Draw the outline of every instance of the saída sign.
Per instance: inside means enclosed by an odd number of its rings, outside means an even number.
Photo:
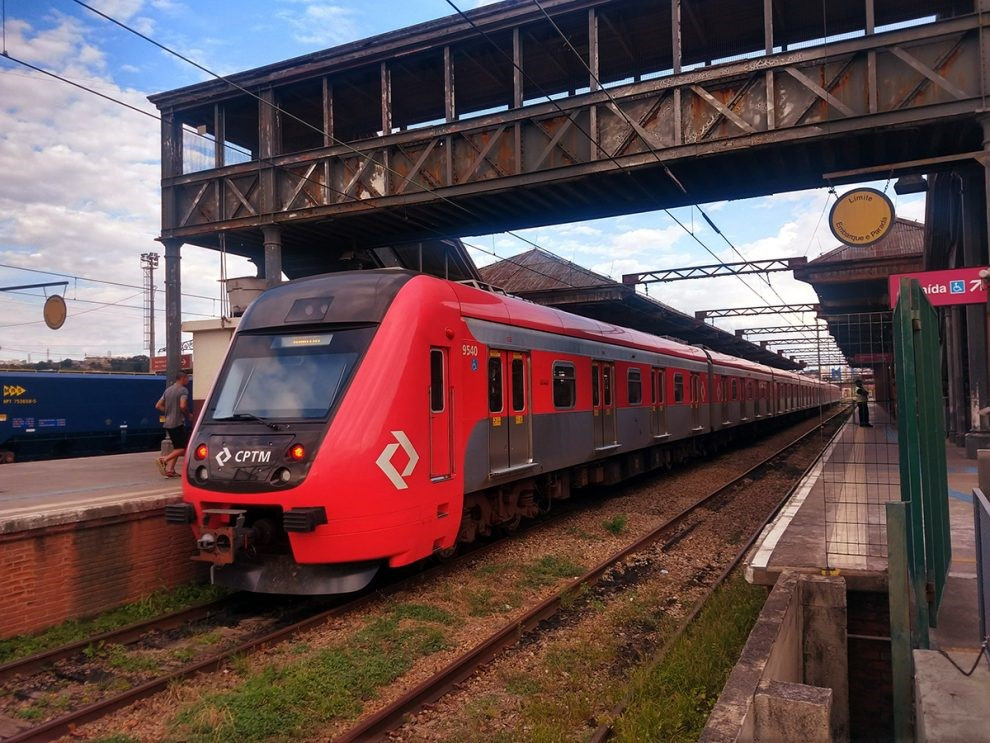
[[[929,302],[934,306],[986,303],[988,292],[980,272],[987,271],[986,267],[968,267],[963,268],[907,274],[898,274],[889,276],[889,291],[891,308],[895,308],[900,288],[900,280],[904,278],[917,279]]]

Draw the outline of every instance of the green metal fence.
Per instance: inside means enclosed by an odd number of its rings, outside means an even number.
[[[896,740],[908,740],[911,715],[912,648],[928,648],[929,628],[935,626],[951,557],[940,351],[937,314],[925,296],[917,280],[903,279],[894,316],[894,351],[901,499],[901,503],[889,503],[887,511],[888,545],[888,565]]]

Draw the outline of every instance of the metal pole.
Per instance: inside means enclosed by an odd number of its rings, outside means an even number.
[[[281,281],[282,266],[281,257],[281,231],[279,225],[267,225],[262,227],[264,244],[264,257],[265,263],[264,274],[268,288],[278,285]]]
[[[908,578],[908,551],[907,502],[886,502],[886,514],[888,553],[888,592],[890,623],[893,696],[894,740],[899,743],[911,741],[913,670],[910,599],[910,582]]]
[[[180,254],[182,242],[174,239],[165,239],[165,273],[166,331],[166,376],[169,384],[174,382],[180,370],[181,342],[181,287]]]

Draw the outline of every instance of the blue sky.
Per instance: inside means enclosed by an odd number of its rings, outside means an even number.
[[[154,240],[159,230],[159,132],[157,122],[0,59],[0,287],[46,280],[44,273],[32,273],[9,266],[115,281],[128,287],[72,279],[66,294],[70,316],[62,330],[50,331],[40,322],[43,292],[0,293],[0,361],[12,359],[139,353],[144,349],[140,253],[163,250]],[[220,73],[232,73],[451,14],[445,0],[374,2],[302,0],[92,0],[94,6]],[[206,80],[206,75],[68,0],[6,0],[6,49],[13,56],[86,84],[153,113],[146,95]],[[626,272],[713,262],[712,258],[662,212],[520,231],[522,235],[580,265],[617,277]],[[822,215],[830,197],[823,189],[704,206],[720,228],[749,259],[802,255],[812,258],[836,246]],[[761,304],[760,298],[737,279],[680,282],[651,289],[651,294],[683,310]],[[185,319],[201,319],[219,312],[218,254],[186,246],[183,253],[183,290],[198,296],[184,299]],[[738,260],[691,207],[674,211],[724,260]],[[471,242],[507,257],[531,247],[506,234],[470,237]],[[776,273],[770,279],[787,302],[814,301],[811,288]],[[923,219],[924,195],[895,199],[899,216]],[[250,266],[231,258],[227,275],[250,274]],[[763,285],[759,290],[768,304],[779,301]],[[480,5],[479,0],[459,0],[463,10]],[[494,260],[489,254],[477,253],[478,264]],[[724,327],[742,327],[742,321],[724,321]],[[159,313],[158,332],[162,339],[165,325]]]

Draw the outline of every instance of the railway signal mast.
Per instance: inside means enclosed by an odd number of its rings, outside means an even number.
[[[153,371],[151,367],[155,353],[155,292],[154,273],[159,264],[159,254],[155,252],[141,254],[141,264],[144,275],[144,294],[145,328],[144,340],[149,356],[149,371]]]

